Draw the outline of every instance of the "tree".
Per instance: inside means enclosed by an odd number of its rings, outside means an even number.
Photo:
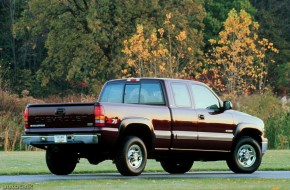
[[[204,37],[205,42],[206,46],[205,51],[206,52],[210,46],[209,39],[213,39],[217,40],[218,38],[219,33],[223,28],[223,23],[226,19],[230,10],[234,9],[238,10],[238,11],[242,9],[249,13],[251,16],[255,15],[257,11],[256,10],[254,6],[253,7],[249,0],[233,0],[229,1],[221,0],[205,0],[205,4],[206,16],[203,22],[205,24]]]
[[[123,72],[124,76],[138,76],[169,77],[188,78],[196,74],[198,66],[201,64],[202,54],[201,48],[203,47],[202,37],[203,35],[202,31],[203,27],[202,21],[204,17],[204,11],[202,5],[203,1],[194,1],[178,2],[170,1],[167,5],[166,3],[164,10],[160,10],[160,11],[165,19],[160,19],[153,25],[147,23],[143,24],[142,22],[137,26],[137,33],[127,40],[124,41],[124,47],[123,51],[127,57],[127,65],[124,66]],[[165,9],[169,12],[164,12]]]
[[[106,68],[103,66],[108,63],[108,54],[103,48],[107,44],[100,44],[100,36],[97,36],[95,26],[90,24],[88,18],[91,10],[95,8],[94,1],[61,1],[53,0],[51,1],[42,0],[38,1],[30,1],[21,18],[15,26],[17,39],[23,40],[23,49],[30,50],[36,50],[41,53],[35,55],[40,58],[38,64],[31,64],[31,60],[27,60],[28,65],[34,65],[33,69],[29,67],[33,72],[33,74],[41,84],[42,88],[42,93],[57,94],[61,95],[73,92],[88,92],[87,88],[91,92],[96,92],[101,83],[105,81]]]
[[[290,32],[289,28],[290,24],[290,19],[288,15],[290,10],[290,5],[288,0],[269,0],[265,1],[251,0],[254,7],[258,10],[255,16],[256,20],[260,23],[261,26],[259,31],[259,35],[264,36],[275,44],[281,53],[272,55],[276,62],[275,64],[270,65],[269,72],[269,81],[276,92],[277,92],[281,95],[286,90],[289,94],[290,90],[290,86],[287,82],[288,78],[286,78],[288,70],[287,71],[288,66],[287,65],[290,59]]]
[[[278,90],[279,90],[279,95],[283,95],[282,96],[290,92],[290,62],[286,62],[288,63],[282,64],[277,66],[276,71],[280,75],[276,78],[279,79],[275,82],[279,85],[275,88]]]
[[[206,80],[211,86],[220,91],[224,91],[230,94],[235,94],[240,95],[255,92],[263,92],[266,86],[266,78],[268,71],[267,69],[269,64],[271,64],[275,61],[268,56],[268,52],[273,52],[278,53],[278,51],[271,42],[264,38],[259,40],[257,32],[259,27],[258,23],[252,21],[252,17],[245,11],[241,10],[239,14],[234,8],[229,13],[224,25],[224,29],[219,34],[219,40],[211,39],[210,42],[213,47],[207,54],[204,72],[198,77],[201,79]]]
[[[198,49],[192,59],[201,59],[202,35],[202,20],[204,16],[203,6],[203,0],[194,1],[188,0],[180,2],[172,1],[165,2],[161,1],[134,1],[130,0],[118,1],[110,1],[102,0],[98,1],[88,0],[79,1],[61,0],[53,0],[49,1],[43,0],[28,2],[22,16],[14,26],[16,39],[21,42],[21,51],[20,55],[23,57],[25,68],[29,70],[35,78],[37,84],[41,83],[42,87],[35,88],[33,92],[39,89],[46,94],[51,93],[55,94],[59,92],[63,94],[81,91],[84,87],[90,92],[95,92],[97,87],[106,80],[119,77],[122,75],[119,71],[125,67],[125,63],[124,54],[122,53],[123,41],[133,35],[135,27],[138,23],[144,26],[146,34],[151,33],[154,29],[163,27],[163,20],[165,13],[169,11],[176,16],[173,24],[179,31],[186,30],[187,38],[197,43],[192,43],[192,48]]]
[[[26,1],[24,0],[2,0],[0,4],[0,16],[1,20],[0,25],[0,90],[2,89],[9,90],[13,90],[19,92],[22,88],[27,86],[26,80],[23,80],[24,78],[27,79],[23,74],[22,69],[24,68],[21,62],[21,56],[19,56],[19,44],[17,40],[13,36],[14,32],[14,28],[13,26],[16,22],[20,15],[20,13],[23,8]],[[16,88],[10,88],[14,86]]]
[[[144,76],[149,77],[175,77],[180,78],[186,77],[185,69],[193,63],[189,61],[188,57],[193,56],[193,51],[191,47],[187,47],[187,35],[185,31],[176,31],[175,25],[171,23],[171,15],[169,12],[166,16],[166,20],[164,23],[164,27],[152,32],[148,38],[144,34],[143,25],[137,25],[137,33],[128,40],[124,40],[124,49],[123,51],[128,58],[127,61],[128,67],[121,71],[127,78],[135,74],[140,77]]]

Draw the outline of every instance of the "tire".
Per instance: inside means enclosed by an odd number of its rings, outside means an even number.
[[[46,162],[47,166],[51,173],[55,174],[56,175],[67,175],[71,173],[72,173],[75,168],[78,161],[77,154],[78,153],[66,152],[62,152],[58,149],[48,148],[46,151]]]
[[[163,169],[167,172],[171,174],[183,174],[187,172],[191,169],[192,166],[194,161],[192,160],[163,160],[160,162]]]
[[[136,176],[140,175],[143,171],[146,165],[147,161],[147,152],[146,147],[142,140],[141,139],[137,137],[129,136],[130,137],[126,137],[119,150],[116,157],[115,162],[117,168],[120,173],[125,176]]]
[[[259,167],[261,163],[262,157],[261,149],[257,141],[250,137],[241,137],[236,144],[234,148],[231,153],[230,157],[227,160],[227,164],[228,166],[233,172],[238,173],[252,173],[256,171]]]

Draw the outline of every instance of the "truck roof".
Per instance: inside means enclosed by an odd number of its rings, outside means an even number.
[[[146,77],[143,77],[139,78],[130,78],[118,79],[114,79],[107,82],[113,82],[117,81],[124,82],[122,81],[126,82],[124,81],[131,82],[129,81],[136,82],[146,80],[152,80],[169,81],[173,82],[182,81],[188,83],[193,83],[197,84],[206,85],[203,83],[198,81],[192,80],[183,79],[167,78],[160,78]]]

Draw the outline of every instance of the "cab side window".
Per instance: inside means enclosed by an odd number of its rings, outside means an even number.
[[[193,84],[192,86],[191,84],[191,90],[194,97],[193,97],[195,104],[194,108],[195,107],[197,109],[210,109],[215,110],[220,108],[220,104],[218,98],[206,87],[201,85],[197,85]]]
[[[141,86],[140,100],[140,104],[157,105],[165,105],[165,102],[162,89],[160,83],[142,83]]]
[[[189,94],[187,87],[187,85],[183,83],[171,83],[171,87],[175,103],[176,106],[179,107],[191,107],[191,102]]]
[[[126,84],[125,87],[124,99],[124,103],[133,104],[137,104],[156,105],[165,105],[165,100],[163,94],[162,88],[160,83],[152,83]]]
[[[124,84],[117,83],[114,83],[106,85],[102,94],[99,101],[102,102],[118,103],[122,103],[123,99],[123,92]]]

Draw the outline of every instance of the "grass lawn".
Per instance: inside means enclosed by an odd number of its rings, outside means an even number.
[[[54,181],[25,183],[0,183],[0,189],[19,189],[34,190],[38,189],[45,190],[52,190],[56,189],[65,190],[84,189],[82,190],[99,189],[116,190],[120,189],[153,190],[176,190],[199,189],[211,190],[254,189],[280,190],[289,189],[290,185],[290,179],[233,179],[223,178],[217,179],[213,178],[207,179],[155,179],[137,179],[133,177],[129,179],[107,180],[72,180]],[[43,174],[50,173],[46,166],[45,159],[45,151],[40,151],[30,152],[0,152],[0,175],[34,174]],[[290,150],[268,150],[259,169],[260,170],[290,170]],[[106,161],[96,166],[89,164],[87,160],[81,159],[74,172],[75,173],[87,173],[110,172],[118,172],[111,161]],[[219,161],[217,162],[196,162],[192,168],[192,171],[228,170],[225,161]],[[153,160],[149,160],[146,167],[145,171],[163,171],[159,163]]]
[[[24,152],[0,152],[0,175],[7,175],[30,174],[46,174],[50,173],[46,166],[45,159],[45,151],[26,151]],[[290,170],[290,150],[268,150],[264,157],[261,165],[259,170]],[[115,165],[110,161],[105,161],[97,165],[90,165],[86,159],[81,159],[79,163],[73,173],[87,173],[110,172],[117,172]],[[225,161],[219,161],[215,162],[195,162],[191,170],[194,171],[214,171],[229,170],[227,166]],[[152,172],[163,171],[159,163],[154,160],[149,160],[145,169],[145,172]]]
[[[37,190],[35,189],[48,190],[70,190],[79,189],[87,190],[94,189],[94,190],[98,189],[103,190],[103,189],[112,190],[110,189],[116,190],[120,189],[121,190],[127,189],[146,190],[150,189],[151,190],[185,190],[189,189],[206,190],[223,190],[230,189],[228,190],[239,189],[255,189],[278,190],[285,190],[289,189],[290,185],[290,180],[284,179],[184,179],[156,180],[137,180],[133,178],[128,180],[86,180],[72,181],[68,180],[62,181],[41,182],[33,183],[20,183],[0,184],[0,189],[14,189],[10,187],[14,187],[16,189]]]

